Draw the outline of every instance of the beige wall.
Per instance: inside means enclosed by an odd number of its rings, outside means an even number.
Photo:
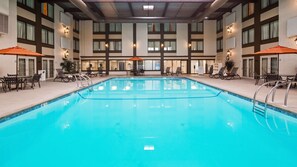
[[[146,23],[137,23],[136,26],[137,27],[136,30],[137,51],[137,55],[142,56],[146,56],[148,55],[147,46],[148,48],[147,42],[148,40],[147,25]]]
[[[89,20],[85,21],[81,21],[80,34],[80,55],[83,56],[92,56],[93,54],[93,22]]]
[[[204,55],[209,55],[213,56],[216,55],[216,37],[217,39],[216,32],[216,21],[214,20],[205,20],[204,23],[204,36],[207,38],[204,38]]]
[[[184,23],[180,23],[178,24],[177,25],[176,42],[176,48],[177,50],[176,55],[182,56],[183,55],[188,55],[188,24]]]
[[[9,15],[8,30],[8,34],[2,35],[0,37],[0,49],[2,49],[15,46],[17,45],[17,13],[16,0],[1,0],[0,2],[0,6],[4,7],[10,6],[7,8],[2,8],[0,7],[0,11],[1,13],[5,13]],[[0,55],[0,76],[6,75],[8,73],[16,73],[16,56],[10,55]]]
[[[123,23],[122,26],[122,56],[133,56],[133,23]]]

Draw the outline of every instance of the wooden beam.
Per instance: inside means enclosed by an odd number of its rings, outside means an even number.
[[[95,12],[101,17],[105,17],[103,13],[97,6],[95,2],[89,2],[85,4],[91,9],[91,10]]]
[[[191,17],[192,17],[192,18],[197,16],[197,15],[205,10],[205,7],[209,4],[205,3],[203,3],[198,7],[200,8],[196,8],[198,9],[193,13]]]
[[[162,17],[166,17],[164,16],[166,15],[169,4],[167,1],[165,4],[164,10],[162,16]]]
[[[135,17],[135,16],[131,2],[128,2],[129,7],[131,15],[133,16],[131,17]]]
[[[69,13],[76,12],[83,12],[78,8],[66,8],[65,7],[64,12],[71,12]]]

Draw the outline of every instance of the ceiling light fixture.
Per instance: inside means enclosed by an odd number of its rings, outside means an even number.
[[[154,10],[154,5],[143,5],[143,10]]]

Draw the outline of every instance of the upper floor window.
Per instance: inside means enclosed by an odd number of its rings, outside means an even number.
[[[168,41],[164,41],[164,52],[176,52],[176,41],[175,40],[172,40]]]
[[[49,17],[53,19],[54,17],[54,8],[52,4],[46,3],[41,3],[41,10],[42,14]]]
[[[106,42],[103,40],[94,40],[93,43],[93,51],[96,52],[105,52],[106,48]]]
[[[245,18],[254,14],[254,3],[247,3],[243,5],[242,10],[242,18]]]
[[[119,40],[115,40],[117,41],[110,41],[109,44],[109,50],[112,51],[117,52],[121,52],[122,50],[122,42]]]
[[[192,23],[191,26],[191,32],[198,33],[203,33],[203,22],[199,22],[201,23]]]
[[[261,0],[261,9],[263,9],[269,6],[277,3],[279,1],[277,0]]]
[[[222,52],[223,50],[223,38],[218,38],[217,41],[217,52]]]
[[[278,20],[274,21],[273,21],[265,24],[261,26],[261,40],[265,40],[270,39],[277,38],[279,34],[277,33],[279,33],[278,28],[279,27],[278,24]]]
[[[176,24],[174,23],[164,23],[164,33],[175,33],[176,31]]]
[[[79,52],[79,39],[75,38],[73,38],[73,51],[75,52]]]
[[[121,33],[122,29],[122,27],[121,23],[110,23],[109,27],[109,31],[112,33]]]
[[[254,28],[253,28],[246,30],[242,32],[242,43],[243,45],[253,43],[254,41]]]
[[[44,29],[43,27],[42,32],[42,42],[43,44],[54,45],[54,31],[52,30]]]
[[[196,52],[203,52],[204,48],[204,44],[203,40],[195,40],[197,41],[192,41],[191,44],[191,51]]]
[[[104,33],[105,31],[105,23],[95,23],[94,21],[93,26],[93,33]]]
[[[35,3],[34,0],[17,0],[17,2],[26,6],[33,9],[35,8],[34,3]]]
[[[147,23],[148,33],[159,33],[160,31],[160,23]]]
[[[219,20],[217,20],[217,32],[221,32],[223,29],[223,20],[221,19]]]
[[[74,24],[73,29],[75,32],[79,32],[79,21],[78,20],[74,20]]]
[[[31,24],[21,21],[18,20],[17,23],[17,36],[18,38],[32,41],[35,41],[35,26]]]
[[[159,52],[160,50],[160,40],[149,40],[148,43],[148,52]]]

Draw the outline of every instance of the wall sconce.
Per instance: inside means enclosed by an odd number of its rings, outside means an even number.
[[[68,26],[64,26],[64,33],[66,36],[69,32],[69,27]]]
[[[191,48],[192,44],[191,46],[191,42],[190,44],[189,42],[188,47]]]
[[[106,42],[105,47],[108,48],[109,44],[108,46],[108,42],[107,44]]]
[[[227,33],[230,33],[228,34],[232,33],[232,25],[231,25],[227,27]]]
[[[227,61],[230,60],[231,55],[231,51],[229,50],[228,49],[226,59]]]
[[[133,47],[136,48],[136,44],[134,42]]]
[[[67,59],[69,55],[69,51],[66,49],[64,52],[64,56],[63,54],[64,59]]]
[[[163,42],[161,45],[162,49],[164,46]]]
[[[297,38],[294,40],[296,45],[297,45]]]

